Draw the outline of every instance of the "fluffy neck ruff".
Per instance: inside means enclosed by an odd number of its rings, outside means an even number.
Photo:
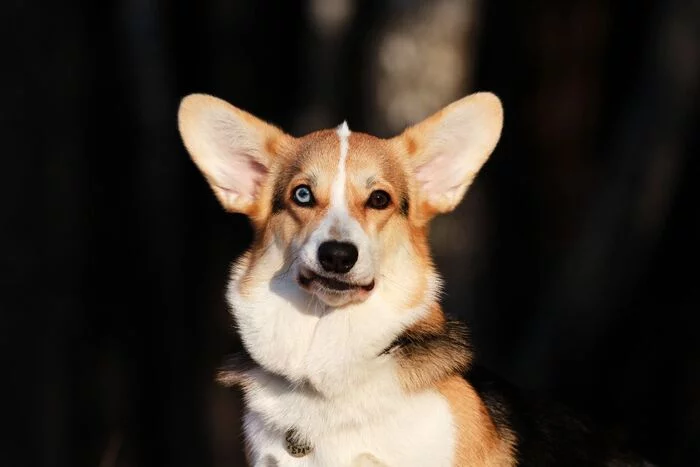
[[[459,320],[444,320],[435,326],[426,326],[422,323],[407,329],[394,339],[390,345],[377,355],[377,359],[389,355],[398,366],[404,390],[414,391],[430,387],[451,376],[465,373],[471,366],[473,359],[473,352],[468,339],[468,328]],[[216,379],[221,384],[228,387],[244,386],[252,371],[265,371],[281,378],[285,377],[267,370],[254,360],[245,349],[228,356],[218,370]]]

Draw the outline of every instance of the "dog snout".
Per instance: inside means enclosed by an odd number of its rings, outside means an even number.
[[[326,241],[321,244],[318,249],[318,260],[325,271],[330,272],[344,274],[351,270],[358,258],[358,249],[354,244],[345,242],[331,241]]]

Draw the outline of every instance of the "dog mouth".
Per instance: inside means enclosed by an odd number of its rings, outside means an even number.
[[[373,280],[369,283],[364,285],[342,281],[334,278],[320,275],[308,270],[306,270],[299,273],[299,282],[302,287],[308,288],[315,283],[319,285],[323,288],[337,293],[351,291],[361,291],[368,292],[372,291],[375,285],[375,281]]]

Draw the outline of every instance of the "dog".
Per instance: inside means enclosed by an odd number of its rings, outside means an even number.
[[[243,214],[250,219],[255,235],[251,248],[234,263],[226,295],[245,352],[228,360],[217,376],[222,384],[242,387],[244,398],[243,428],[247,461],[253,466],[379,466],[400,467],[485,466],[581,466],[646,465],[644,461],[616,448],[567,411],[527,396],[476,365],[465,325],[444,315],[439,302],[441,281],[430,255],[427,227],[435,216],[453,211],[497,145],[503,125],[503,107],[497,95],[480,91],[460,99],[389,140],[351,131],[346,123],[297,138],[220,99],[206,94],[192,94],[182,99],[178,114],[179,130],[186,149],[226,211]]]

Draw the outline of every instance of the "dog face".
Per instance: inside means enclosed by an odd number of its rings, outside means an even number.
[[[256,232],[256,241],[248,257],[250,264],[243,282],[270,281],[274,278],[282,278],[331,308],[366,301],[379,287],[394,291],[397,300],[408,303],[421,296],[429,286],[424,279],[432,269],[427,244],[427,224],[434,215],[451,211],[459,202],[473,179],[496,145],[502,126],[501,102],[492,94],[477,93],[456,102],[393,139],[381,139],[365,134],[351,132],[345,122],[333,130],[322,130],[297,139],[239,109],[211,96],[191,94],[182,101],[179,113],[179,126],[185,145],[226,210],[249,215]],[[279,261],[269,261],[265,256],[272,248],[279,253]]]
[[[273,211],[269,227],[289,251],[299,285],[332,307],[352,302],[364,301],[373,290],[381,272],[382,254],[390,249],[390,242],[398,230],[406,232],[408,228],[407,213],[408,186],[402,165],[390,148],[380,140],[366,135],[352,134],[345,123],[335,130],[317,133],[300,151],[295,163],[284,166],[273,191]]]

